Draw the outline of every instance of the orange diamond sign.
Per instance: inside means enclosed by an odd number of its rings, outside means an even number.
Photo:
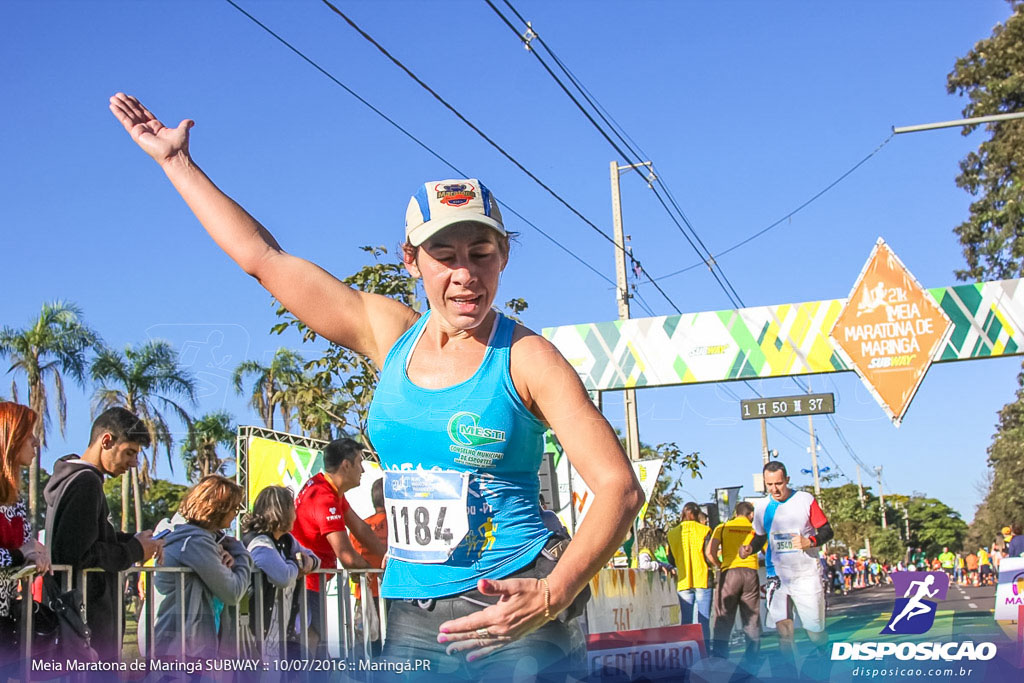
[[[887,245],[879,238],[831,332],[832,342],[841,356],[852,366],[892,420],[898,426],[932,361],[933,356],[949,331],[951,321]]]

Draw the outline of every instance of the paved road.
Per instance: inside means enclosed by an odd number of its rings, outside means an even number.
[[[928,641],[987,637],[996,643],[996,638],[1007,638],[1006,632],[993,619],[995,587],[969,587],[951,586],[946,599],[939,603],[935,624],[928,633],[916,639]],[[846,596],[839,595],[832,597],[828,614],[831,640],[846,640],[850,641],[875,639],[886,625],[891,614],[895,595],[892,586],[885,585],[855,591]]]
[[[946,600],[940,602],[933,626],[927,633],[916,636],[881,634],[890,617],[896,595],[891,585],[855,590],[846,596],[836,595],[830,598],[827,623],[830,641],[855,643],[872,642],[993,642],[1000,652],[992,662],[904,662],[890,656],[880,661],[833,663],[827,678],[833,681],[853,683],[872,680],[912,680],[927,678],[932,681],[963,681],[969,683],[996,681],[1024,681],[1024,669],[1016,668],[1011,663],[1016,654],[1016,626],[995,622],[993,615],[995,587],[950,587]],[[695,667],[691,681],[734,682],[742,647],[734,647],[730,661],[708,660]],[[773,677],[769,661],[778,653],[778,639],[770,630],[762,636],[762,664],[751,681],[780,681],[793,679]],[[811,643],[798,631],[797,644],[801,660],[812,651]]]

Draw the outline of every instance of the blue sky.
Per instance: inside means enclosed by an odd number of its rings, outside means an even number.
[[[259,422],[226,385],[230,370],[245,358],[267,359],[282,343],[299,348],[299,339],[267,334],[275,320],[268,296],[217,250],[155,165],[133,145],[106,107],[114,91],[134,93],[168,125],[193,117],[192,155],[217,183],[264,223],[285,247],[344,277],[366,262],[359,245],[398,245],[407,198],[424,180],[452,177],[452,172],[224,2],[7,2],[0,9],[5,164],[0,165],[4,249],[2,325],[24,326],[47,299],[73,299],[110,345],[121,346],[159,336],[174,342],[203,385],[199,413],[226,407],[242,424]],[[887,139],[891,126],[959,118],[963,100],[944,91],[953,63],[1010,12],[1002,0],[846,3],[518,2],[514,5],[654,162],[704,242],[716,253],[792,211]],[[951,130],[898,136],[851,176],[779,227],[719,261],[747,306],[846,297],[877,236],[883,236],[925,287],[952,284],[963,261],[953,228],[966,217],[969,197],[954,185],[958,161],[984,138]],[[356,22],[556,191],[607,232],[611,231],[608,167],[615,154],[485,3],[457,2],[347,2],[340,5]],[[837,393],[837,421],[857,455],[871,466],[883,465],[887,488],[937,496],[971,519],[998,409],[1013,397],[1020,360],[1010,358],[933,366],[898,431],[851,372],[812,378],[813,389]],[[497,196],[612,278],[613,249],[443,108],[319,2],[239,2],[247,10],[459,167],[484,180]],[[700,451],[707,464],[703,478],[684,485],[700,501],[716,486],[749,485],[760,462],[759,425],[738,421],[739,406],[718,386],[647,389],[639,393],[641,439]],[[507,226],[522,233],[499,296],[529,301],[524,321],[533,328],[614,319],[614,293],[604,281],[557,250],[529,226],[510,216]],[[624,222],[638,258],[656,277],[699,261],[639,178],[622,178]],[[703,267],[661,283],[684,312],[731,307]],[[69,389],[69,437],[54,434],[43,464],[86,445],[91,390]],[[806,434],[783,422],[768,437],[792,471],[809,465]],[[853,480],[856,466],[824,420],[815,424],[828,455]],[[674,311],[649,284],[639,290],[657,316]],[[757,383],[762,394],[791,395],[793,383],[781,379]],[[621,397],[610,394],[604,408],[613,424],[622,425]],[[753,395],[744,385],[731,386],[744,399]]]

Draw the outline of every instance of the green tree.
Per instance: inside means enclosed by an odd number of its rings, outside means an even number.
[[[1018,375],[1018,387],[1014,400],[1006,404],[999,412],[996,432],[988,449],[989,476],[987,480],[987,491],[982,502],[978,507],[971,527],[969,539],[973,547],[988,546],[1003,526],[1015,522],[1024,524],[1024,371]]]
[[[945,545],[956,551],[961,548],[967,527],[957,512],[937,499],[918,494],[908,496],[896,493],[886,493],[886,516],[887,528],[882,529],[880,500],[865,486],[862,495],[857,485],[850,483],[841,486],[822,488],[818,500],[829,521],[834,533],[834,543],[852,552],[870,543],[872,556],[892,560],[902,558],[907,547],[921,547],[930,554],[937,553]],[[907,510],[911,537],[905,538],[903,509]],[[900,509],[893,508],[898,504]]]
[[[960,240],[968,268],[956,272],[959,278],[968,280],[1016,278],[1024,274],[1024,119],[984,124],[991,136],[960,162],[960,172],[955,182],[974,197],[968,219],[954,229]],[[947,79],[947,92],[969,97],[962,116],[969,118],[1024,110],[1024,2],[1011,0],[1011,13],[1005,23],[996,25],[991,36],[978,42],[964,57],[959,58]],[[976,129],[976,125],[963,127],[966,136]]]
[[[960,517],[959,513],[937,499],[917,496],[909,497],[907,505],[910,530],[910,547],[920,547],[930,556],[940,553],[943,546],[955,552],[962,549],[968,526]]]
[[[28,500],[28,494],[30,479],[30,472],[27,470],[23,470],[19,490],[19,495],[23,500]],[[43,529],[45,525],[45,506],[39,510],[38,517],[32,520],[32,528],[35,530]],[[39,472],[39,490],[43,492],[50,478],[50,474],[44,469],[40,467]]]
[[[876,526],[870,534],[871,550],[872,556],[883,561],[895,562],[905,557],[906,546],[898,531],[890,527],[886,529]]]
[[[177,484],[161,479],[154,479],[143,495],[141,509],[142,528],[153,529],[161,519],[173,517],[188,490],[187,486]],[[121,514],[123,509],[122,500],[122,491],[119,479],[111,478],[105,481],[103,487],[111,514],[111,521],[116,525],[121,524],[122,519]]]
[[[299,422],[303,433],[321,436],[332,433],[334,428],[356,434],[366,445],[370,444],[366,431],[366,422],[369,406],[378,378],[378,370],[370,360],[344,347],[330,343],[322,355],[306,363],[303,375],[290,377],[283,391]],[[416,280],[409,275],[401,261],[385,261],[381,259],[388,253],[384,246],[362,246],[362,250],[372,255],[374,262],[361,268],[353,275],[343,279],[344,283],[356,289],[391,297],[415,309],[420,308],[416,295]],[[319,337],[280,305],[275,313],[285,320],[273,326],[271,331],[280,335],[290,327],[296,328],[302,336],[303,342],[315,342]]]
[[[0,332],[0,358],[7,358],[12,362],[7,372],[23,375],[27,384],[28,404],[40,417],[34,428],[34,435],[41,442],[29,471],[29,505],[31,518],[37,525],[39,520],[40,477],[39,462],[42,449],[47,443],[47,435],[51,425],[51,396],[48,385],[52,388],[52,397],[55,401],[60,434],[64,437],[67,417],[67,401],[65,391],[65,376],[84,388],[86,365],[86,351],[101,344],[100,336],[83,322],[81,310],[74,304],[62,301],[44,303],[38,317],[25,328],[17,329],[5,326]],[[19,401],[16,381],[12,380],[11,392],[13,401]]]
[[[1000,279],[1021,277],[1024,272],[1024,119],[985,124],[989,137],[963,159],[956,182],[974,197],[968,218],[955,229],[962,246],[968,268],[956,272],[961,279]],[[1011,14],[1004,23],[996,25],[991,36],[978,42],[964,57],[958,59],[947,80],[947,91],[969,97],[962,115],[969,117],[1023,111],[1024,107],[1024,1],[1010,0]],[[1020,455],[1024,450],[1024,392],[1019,388],[1014,399],[1000,411],[997,429],[988,451],[988,474],[982,502],[977,509],[968,538],[972,546],[988,545],[1002,526],[1013,521],[1024,522],[1024,460]],[[965,136],[978,126],[970,126],[963,129]],[[1024,388],[1024,379],[1018,377],[1019,385]]]
[[[522,323],[522,321],[519,316],[528,308],[528,304],[526,300],[522,298],[515,298],[505,302],[505,315],[517,322]]]
[[[92,378],[98,385],[94,395],[94,414],[118,405],[132,412],[141,419],[149,432],[153,454],[163,445],[169,466],[173,472],[172,446],[174,439],[168,423],[168,413],[175,416],[188,428],[192,423],[191,417],[180,402],[187,401],[189,405],[195,405],[195,380],[187,370],[179,365],[177,355],[169,343],[161,340],[150,340],[136,348],[129,344],[122,352],[112,349],[103,349],[94,360],[91,368]],[[156,473],[156,457],[151,458],[143,451],[142,464],[137,473],[137,486],[135,491],[137,530],[141,529],[141,501],[139,488],[146,489]],[[122,530],[127,530],[128,510],[128,473],[122,476]]]
[[[865,539],[870,539],[876,529],[881,530],[877,502],[867,489],[862,497],[858,486],[852,483],[834,487],[822,487],[818,498],[819,504],[828,518],[834,533],[834,543],[850,551],[855,551],[865,545]],[[813,492],[813,486],[804,489]]]
[[[319,439],[328,441],[345,432],[345,428],[349,425],[350,417],[346,417],[353,403],[352,399],[346,400],[341,389],[331,381],[335,378],[331,374],[319,372],[304,371],[289,378],[281,391],[282,397],[291,410],[290,419],[294,419],[303,434]],[[360,383],[362,377],[346,380],[352,384]],[[361,385],[358,390],[366,390]]]
[[[218,446],[230,451],[234,448],[236,439],[236,430],[231,416],[225,412],[207,413],[191,424],[188,435],[181,447],[181,453],[187,476],[193,484],[209,474],[221,474],[226,464],[233,459],[229,456],[222,458],[218,453]]]
[[[274,430],[274,418],[275,410],[279,412],[283,422],[283,428],[286,432],[290,426],[290,407],[284,399],[283,388],[292,378],[300,376],[302,371],[302,357],[297,353],[285,348],[279,348],[269,364],[265,366],[255,360],[244,361],[235,369],[232,379],[236,393],[240,395],[244,393],[243,384],[247,376],[255,375],[255,380],[250,391],[250,405],[260,416],[266,428]]]
[[[666,528],[678,524],[682,507],[686,501],[682,498],[683,490],[684,474],[689,474],[690,479],[702,478],[701,468],[707,465],[700,457],[700,452],[685,452],[674,442],[666,442],[652,448],[646,444],[641,444],[641,459],[664,458],[663,468],[650,497],[644,517],[645,524]]]

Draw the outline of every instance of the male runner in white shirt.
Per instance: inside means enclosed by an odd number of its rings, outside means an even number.
[[[767,624],[777,629],[781,653],[790,667],[794,664],[794,632],[793,613],[798,614],[810,640],[816,645],[819,659],[827,660],[828,637],[825,628],[825,599],[817,548],[832,540],[833,530],[813,495],[803,491],[789,489],[789,478],[782,462],[772,460],[763,469],[764,485],[769,497],[756,503],[753,522],[754,538],[750,545],[740,547],[739,555],[744,558],[765,548]]]

